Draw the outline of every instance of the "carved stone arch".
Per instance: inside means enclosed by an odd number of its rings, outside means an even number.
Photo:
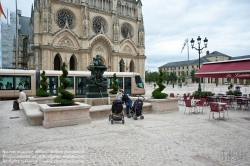
[[[129,72],[134,72],[135,70],[135,64],[133,60],[131,60],[129,66]]]
[[[128,39],[124,41],[121,43],[121,49],[123,53],[127,53],[136,55],[138,52],[136,47],[134,43],[132,42],[130,42],[132,41]]]
[[[107,64],[111,64],[112,59],[111,58],[111,54],[113,45],[112,44],[110,40],[104,35],[101,34],[97,36],[92,39],[90,43],[91,51],[92,56],[90,57],[95,57],[94,53],[95,54],[99,54],[103,56],[102,57],[105,59],[104,63],[105,61],[107,66]]]
[[[62,64],[62,58],[60,54],[58,52],[54,57],[53,63],[54,67],[54,70],[60,70],[60,68]]]
[[[70,49],[76,50],[80,48],[80,45],[77,39],[77,36],[69,30],[67,29],[65,29],[63,30],[56,35],[53,40],[52,44],[55,48],[59,48]]]
[[[77,59],[75,55],[74,54],[70,57],[69,64],[69,70],[75,70],[76,72],[77,68]]]

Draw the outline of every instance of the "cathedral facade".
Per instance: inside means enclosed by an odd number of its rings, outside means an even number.
[[[60,66],[65,62],[69,71],[70,70],[87,71],[87,67],[96,55],[100,55],[102,62],[108,67],[107,71],[122,72],[139,72],[144,80],[145,76],[145,34],[142,13],[142,4],[140,0],[42,0],[34,0],[34,8],[32,8],[31,16],[29,40],[28,45],[28,54],[29,59],[27,63],[29,69],[42,70],[60,70]]]

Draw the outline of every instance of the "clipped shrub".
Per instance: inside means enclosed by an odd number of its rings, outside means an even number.
[[[163,73],[161,69],[159,72],[160,73],[158,79],[158,81],[156,82],[158,86],[159,87],[152,92],[152,97],[158,99],[163,99],[169,96],[167,95],[169,94],[164,93],[160,93],[163,91],[161,90],[164,90],[166,86],[162,83],[163,81]]]
[[[47,77],[45,76],[45,72],[43,69],[43,71],[40,76],[41,76],[42,79],[39,81],[39,83],[41,87],[36,90],[36,96],[41,97],[47,97],[51,95],[49,92],[47,92],[48,85],[47,81]]]
[[[238,90],[234,90],[233,93],[235,96],[241,96],[242,94],[242,92]]]
[[[113,89],[108,92],[112,94],[117,94],[118,88],[119,88],[118,85],[116,73],[113,74],[112,82],[111,87]]]
[[[196,91],[191,95],[195,98],[206,98],[208,96],[214,96],[214,94],[210,91]]]
[[[225,94],[230,95],[234,95],[234,92],[231,90],[225,92],[227,93]]]
[[[70,80],[69,82],[66,78],[68,74],[68,71],[66,69],[66,65],[64,62],[63,65],[61,67],[62,72],[63,72],[61,76],[60,77],[60,81],[61,85],[62,86],[58,87],[58,92],[61,94],[59,95],[55,98],[54,97],[54,102],[56,103],[60,103],[61,105],[66,106],[72,105],[74,104],[74,100],[73,100],[75,96],[75,95],[71,93],[66,90],[67,87],[70,86]]]

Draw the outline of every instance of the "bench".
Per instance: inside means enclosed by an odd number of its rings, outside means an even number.
[[[91,106],[90,110],[89,108],[89,113],[91,118],[109,117],[112,105],[100,105],[96,106]],[[150,112],[152,107],[152,104],[150,103],[144,102],[143,105],[143,113],[148,112]],[[124,103],[123,108],[124,114],[126,114],[126,107]]]
[[[23,111],[28,121],[31,126],[35,126],[42,125],[42,122],[44,118],[43,112],[40,111],[39,107],[37,102],[22,102],[21,105],[22,105]]]

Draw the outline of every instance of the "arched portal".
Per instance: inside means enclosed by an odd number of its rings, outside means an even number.
[[[70,70],[77,70],[76,61],[76,59],[74,55],[72,55],[70,59]]]
[[[134,72],[135,67],[134,62],[132,59],[129,66],[129,71],[132,72]]]
[[[60,70],[61,65],[61,61],[60,54],[56,54],[55,58],[54,59],[54,70]]]
[[[119,63],[120,71],[120,72],[124,72],[125,70],[125,64],[123,59],[121,59]]]

